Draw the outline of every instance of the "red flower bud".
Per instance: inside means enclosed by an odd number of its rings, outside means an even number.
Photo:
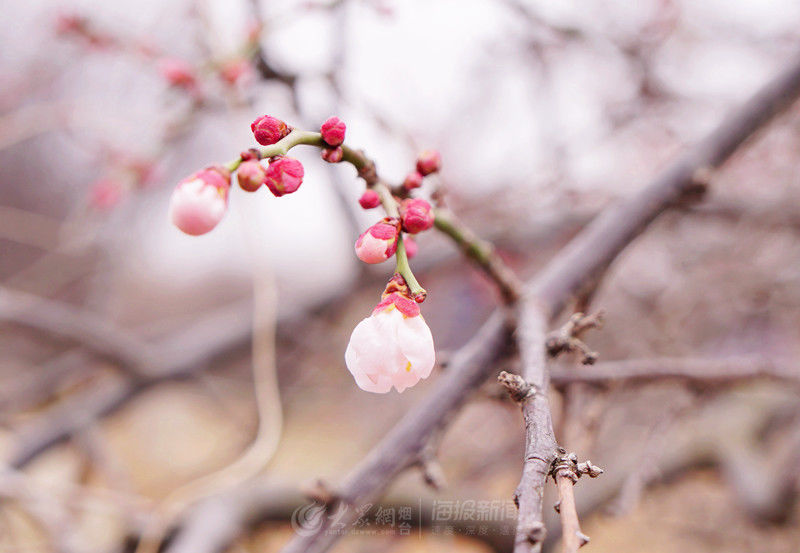
[[[402,226],[404,231],[413,234],[426,230],[432,227],[434,222],[434,215],[431,207],[429,203],[422,199],[407,199],[402,202],[400,207]]]
[[[321,133],[324,141],[331,146],[339,146],[344,142],[346,129],[345,123],[335,116],[326,120],[321,126]]]
[[[237,173],[237,179],[240,187],[244,190],[250,192],[256,191],[266,181],[266,171],[262,165],[257,161],[253,160],[249,160],[242,163],[239,167]]]
[[[412,190],[418,188],[422,185],[423,177],[419,172],[413,171],[407,175],[403,183],[403,187],[407,190]]]
[[[367,189],[362,195],[359,199],[359,203],[363,209],[371,209],[376,207],[380,205],[380,198],[377,192],[371,189]]]
[[[286,136],[291,132],[291,128],[284,122],[267,114],[256,119],[251,125],[251,129],[258,143],[265,146],[274,144]]]
[[[321,155],[322,159],[330,163],[336,163],[340,162],[343,156],[343,149],[340,147],[336,147],[334,148],[326,148],[322,150]]]
[[[423,176],[439,171],[441,167],[441,154],[436,150],[426,150],[420,154],[417,160],[417,171]]]
[[[304,169],[302,165],[298,160],[288,157],[279,157],[270,162],[266,170],[266,176],[265,183],[270,190],[275,196],[279,197],[296,191],[302,183],[304,173]]]

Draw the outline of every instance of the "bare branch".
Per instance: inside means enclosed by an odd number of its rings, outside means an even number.
[[[686,358],[665,358],[637,359],[599,363],[590,368],[569,367],[571,368],[555,367],[551,369],[551,378],[554,385],[562,386],[574,383],[588,383],[603,384],[619,382],[634,383],[644,383],[672,379],[686,381],[699,385],[735,384],[743,381],[761,378],[785,382],[800,390],[800,371],[797,363],[787,360],[775,360],[760,356],[745,356],[736,358],[720,359]]]

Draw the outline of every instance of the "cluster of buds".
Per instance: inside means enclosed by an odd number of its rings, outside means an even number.
[[[403,182],[403,187],[406,191],[410,191],[420,187],[422,185],[424,177],[437,172],[441,169],[441,156],[439,152],[435,150],[426,150],[419,155],[416,164],[416,170],[409,173],[405,178]]]
[[[179,229],[192,236],[209,232],[220,222],[227,208],[233,170],[241,188],[247,192],[256,192],[263,184],[276,198],[295,192],[303,182],[304,168],[299,161],[286,155],[289,149],[301,143],[320,147],[323,160],[334,163],[345,160],[356,166],[368,186],[358,201],[365,210],[383,205],[387,215],[362,233],[355,242],[355,254],[364,263],[377,264],[396,256],[397,267],[373,313],[356,326],[347,347],[345,361],[358,386],[368,392],[385,393],[393,388],[400,392],[430,375],[435,358],[432,334],[421,314],[419,304],[425,300],[427,293],[416,281],[407,261],[417,253],[417,243],[410,237],[433,227],[435,218],[431,205],[424,199],[411,197],[411,191],[422,183],[422,178],[439,170],[441,163],[438,151],[423,152],[417,161],[416,170],[402,186],[391,188],[377,178],[373,164],[344,144],[347,125],[337,117],[331,117],[321,125],[319,133],[297,131],[280,119],[264,114],[250,125],[255,139],[263,148],[252,148],[241,153],[238,158],[225,166],[217,165],[198,172],[180,182],[174,192],[170,204],[170,218]],[[409,179],[415,182],[415,186],[408,186]]]
[[[195,235],[205,234],[215,228],[226,212],[231,183],[231,171],[222,166],[214,166],[191,176],[181,181],[173,193],[170,205],[170,217],[173,223],[186,234]],[[260,162],[261,156],[260,151],[255,148],[242,152],[237,163],[237,180],[240,187],[247,192],[256,192],[263,184],[277,198],[297,191],[303,181],[304,169],[299,160],[286,156],[271,156],[266,167]],[[269,116],[263,116],[256,119],[251,125],[251,129],[257,142],[266,146],[274,144],[287,136],[292,129],[282,121]]]

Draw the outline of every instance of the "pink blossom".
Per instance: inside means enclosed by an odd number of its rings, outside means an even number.
[[[245,191],[252,192],[256,191],[266,181],[266,171],[262,165],[256,160],[250,160],[242,162],[237,171],[237,179],[240,187]]]
[[[228,85],[233,86],[242,81],[249,81],[253,76],[253,69],[249,61],[242,59],[233,59],[223,64],[219,69],[219,76]]]
[[[422,185],[423,177],[419,172],[413,171],[406,176],[403,182],[403,187],[407,190],[412,190],[418,188]]]
[[[279,157],[270,162],[266,170],[266,176],[265,183],[273,194],[278,197],[295,192],[302,183],[304,174],[304,169],[301,163],[295,158],[285,157]]]
[[[396,292],[390,294],[377,305],[371,316],[361,321],[353,331],[345,353],[346,364],[360,389],[376,393],[388,393],[393,386],[399,393],[429,376],[435,363],[434,343],[430,329],[424,320],[416,303]]]
[[[380,203],[380,198],[377,192],[371,189],[366,189],[359,199],[359,203],[363,209],[371,209],[377,207]]]
[[[386,218],[381,221],[373,225],[360,235],[355,244],[355,250],[358,258],[365,263],[372,264],[380,263],[386,260],[394,254],[396,250],[399,232],[399,227],[397,219]]]
[[[429,203],[423,199],[405,199],[400,206],[401,217],[403,230],[411,234],[415,234],[428,229],[432,227],[434,223],[434,214]]]
[[[419,155],[417,161],[417,171],[423,176],[439,171],[441,167],[441,154],[436,150],[426,150]]]
[[[257,142],[262,145],[269,145],[274,144],[286,136],[291,132],[291,128],[283,121],[268,115],[263,115],[255,120],[251,125],[251,129]]]
[[[230,175],[223,167],[213,167],[198,172],[180,182],[172,194],[169,207],[170,220],[182,231],[190,235],[202,235],[212,230],[222,219],[227,208],[228,193],[230,186]]]
[[[346,129],[345,123],[335,116],[326,120],[321,126],[321,132],[323,140],[330,146],[339,146],[344,142]]]
[[[193,89],[197,86],[195,71],[190,63],[180,58],[163,58],[158,61],[158,69],[163,78],[172,86],[187,89]]]

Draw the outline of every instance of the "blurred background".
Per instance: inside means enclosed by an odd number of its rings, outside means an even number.
[[[132,2],[10,0],[0,21],[0,477],[0,551],[130,552],[155,510],[171,505],[169,549],[176,550],[197,508],[226,492],[241,520],[227,538],[189,551],[277,551],[292,535],[292,513],[309,501],[300,493],[318,478],[334,485],[426,393],[439,373],[402,394],[372,395],[356,388],[342,357],[351,330],[377,302],[391,267],[361,267],[351,249],[356,236],[377,217],[356,204],[362,187],[351,167],[324,165],[315,149],[294,149],[307,173],[302,189],[285,199],[233,189],[226,219],[209,235],[188,238],[168,223],[167,204],[175,183],[198,168],[232,159],[254,143],[248,124],[265,112],[310,130],[334,113],[347,122],[349,144],[365,148],[386,178],[399,183],[423,148],[439,148],[445,163],[434,183],[461,219],[497,246],[509,264],[529,277],[604,207],[640,188],[683,148],[694,143],[797,53],[800,4],[790,0],[615,1],[455,0],[143,0]],[[726,385],[671,382],[558,387],[552,397],[558,442],[606,469],[601,479],[581,481],[576,492],[591,552],[799,551],[800,406],[796,360],[800,354],[800,109],[796,106],[749,143],[718,175],[705,202],[668,213],[616,260],[592,304],[606,313],[606,326],[586,339],[603,361],[670,357],[768,360],[794,371],[794,383],[745,380]],[[384,505],[410,508],[411,534],[369,513],[362,528],[338,543],[336,551],[508,551],[514,519],[471,522],[467,516],[417,527],[440,502],[510,502],[522,466],[523,434],[519,409],[488,382],[441,436],[440,457],[448,485],[441,491],[428,489],[417,471],[408,471],[390,488]],[[468,340],[498,302],[498,293],[444,238],[426,232],[412,266],[430,295],[423,308],[441,358]],[[222,469],[229,478],[177,502],[176,491]],[[164,71],[169,62],[188,66],[192,79],[179,81]],[[558,523],[552,519],[546,549],[558,546]],[[556,364],[574,368],[579,360],[565,357]]]

